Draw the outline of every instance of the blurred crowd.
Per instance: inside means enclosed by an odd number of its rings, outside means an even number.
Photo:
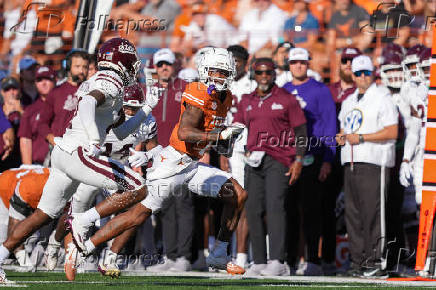
[[[230,122],[239,113],[242,96],[251,93],[264,82],[271,82],[295,96],[307,118],[307,136],[331,137],[321,148],[305,155],[300,179],[291,186],[277,186],[278,181],[267,172],[276,172],[273,167],[254,170],[257,161],[286,163],[274,155],[246,158],[246,143],[235,144],[233,155],[230,159],[211,151],[203,157],[203,161],[230,172],[248,191],[249,199],[237,230],[231,251],[237,263],[245,267],[252,262],[252,274],[334,275],[349,268],[357,271],[365,263],[370,267],[379,262],[386,252],[367,253],[381,244],[377,226],[368,226],[385,218],[358,220],[359,201],[344,201],[344,190],[364,195],[370,192],[380,193],[380,174],[372,168],[361,167],[367,156],[360,160],[359,141],[348,140],[355,148],[353,170],[349,168],[350,160],[344,160],[335,139],[336,134],[344,133],[346,111],[341,114],[341,105],[349,96],[362,97],[372,86],[392,89],[381,93],[392,96],[399,89],[387,75],[382,65],[399,65],[401,73],[406,73],[401,63],[411,49],[417,46],[431,47],[431,32],[426,21],[436,13],[436,0],[409,0],[379,6],[379,1],[345,0],[221,0],[211,1],[181,0],[115,0],[108,20],[130,20],[138,22],[157,19],[135,30],[108,25],[101,36],[101,41],[116,36],[125,37],[135,44],[143,62],[140,79],[143,86],[157,86],[165,89],[162,99],[153,112],[157,122],[159,144],[167,146],[171,132],[179,118],[181,96],[187,83],[198,79],[196,59],[206,47],[223,47],[232,52],[236,62],[236,76],[231,88],[234,97],[234,105],[228,117]],[[54,138],[63,136],[79,100],[74,96],[78,86],[97,71],[96,56],[71,46],[80,1],[57,0],[45,1],[1,1],[0,98],[0,157],[0,172],[26,164],[50,165],[49,153],[54,144]],[[205,270],[204,258],[218,231],[220,210],[216,202],[185,193],[140,230],[122,253],[128,254],[157,253],[162,254],[158,264],[148,267],[148,271],[170,271]],[[381,234],[385,240],[394,239],[389,259],[397,262],[399,248],[415,250],[417,231],[417,210],[413,189],[402,187],[399,182],[399,169],[403,156],[404,130],[398,122],[398,108],[372,102],[372,111],[380,110],[386,120],[379,129],[395,127],[397,134],[386,135],[382,141],[394,144],[396,156],[382,164],[373,163],[380,167],[394,168],[390,173],[390,187],[386,181],[387,202],[386,207],[387,234]],[[342,236],[353,235],[349,245],[352,257],[338,262],[336,258],[337,236]],[[62,11],[63,21],[55,26],[49,16],[52,11]],[[414,259],[407,255],[399,260],[406,269],[412,268]],[[365,177],[376,186],[356,189]],[[391,52],[399,49],[399,62],[388,60]],[[272,261],[280,265],[265,272],[265,265]],[[356,236],[372,236],[370,241],[356,241]],[[364,55],[369,56],[353,64],[353,59]],[[255,64],[258,59],[264,59],[264,67]],[[401,74],[400,86],[408,79]],[[355,215],[346,217],[347,207]],[[380,205],[368,205],[378,210]],[[418,58],[421,51],[413,52]],[[411,15],[406,19],[399,15]]]

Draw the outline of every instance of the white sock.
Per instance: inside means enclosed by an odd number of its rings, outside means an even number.
[[[244,267],[247,261],[247,254],[245,253],[237,253],[236,264],[241,267]]]
[[[88,253],[92,253],[96,247],[95,246],[90,239],[85,242],[85,246],[86,248]]]
[[[4,263],[5,259],[9,257],[10,253],[10,252],[7,248],[2,245],[4,244],[0,245],[0,265],[2,265]]]
[[[56,241],[55,237],[56,231],[55,229],[50,236],[49,239],[49,244],[52,245],[56,246],[60,246],[60,242]]]
[[[85,224],[92,224],[99,219],[100,219],[100,215],[99,214],[96,210],[95,207],[93,207],[78,217],[80,223]]]

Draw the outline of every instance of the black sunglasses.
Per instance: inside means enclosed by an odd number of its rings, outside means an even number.
[[[343,64],[347,64],[347,63],[349,60],[351,64],[352,61],[352,58],[341,58],[341,63]]]
[[[156,65],[158,66],[156,67],[160,67],[159,68],[163,66],[164,64],[168,66],[171,66],[172,64],[166,61],[159,61]]]
[[[263,75],[261,74],[266,73],[266,75],[270,76],[273,75],[274,71],[272,70],[266,70],[262,71],[260,70],[256,70],[255,73],[257,75]]]
[[[363,73],[366,76],[370,76],[372,75],[372,71],[366,70],[362,70],[354,72],[354,74],[356,77],[360,77]]]

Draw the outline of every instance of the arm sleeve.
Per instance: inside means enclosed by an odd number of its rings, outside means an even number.
[[[7,129],[11,128],[11,125],[9,121],[6,117],[3,111],[4,110],[0,110],[0,134],[4,133]]]
[[[89,95],[85,95],[79,102],[78,109],[78,114],[80,118],[82,124],[87,133],[88,137],[91,141],[95,141],[100,142],[100,136],[95,120],[95,109],[97,105],[97,100],[93,97]]]
[[[296,141],[297,139],[296,146],[296,155],[299,156],[304,156],[306,151],[307,141],[306,143],[307,137],[307,128],[305,123],[294,128],[294,130]],[[303,140],[303,142],[299,142],[302,140]]]
[[[322,141],[324,145],[324,162],[333,162],[336,151],[336,145],[335,136],[337,132],[336,113],[336,108],[329,90],[326,86],[323,86],[322,93],[318,97],[318,107],[320,108],[321,116],[322,123],[324,127],[324,131],[322,137]]]

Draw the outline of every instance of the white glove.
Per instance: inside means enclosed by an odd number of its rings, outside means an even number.
[[[156,107],[159,101],[160,97],[165,89],[156,87],[154,86],[148,86],[147,88],[145,104],[146,105],[148,106],[152,109]]]
[[[129,148],[129,149],[132,154],[132,155],[129,156],[128,159],[129,164],[133,167],[139,167],[145,164],[149,161],[149,159],[147,155],[147,152],[139,151],[134,150],[133,148]]]
[[[401,164],[399,175],[399,179],[402,186],[407,187],[410,185],[409,179],[412,177],[413,171],[409,163],[403,161]]]
[[[229,139],[232,135],[236,135],[241,133],[244,129],[245,127],[246,126],[240,123],[233,123],[233,124],[222,131],[221,131],[220,135],[221,139],[225,140]]]
[[[85,151],[87,156],[98,157],[101,153],[105,152],[104,151],[101,147],[99,143],[100,142],[94,141],[90,141],[88,145],[88,149]]]

